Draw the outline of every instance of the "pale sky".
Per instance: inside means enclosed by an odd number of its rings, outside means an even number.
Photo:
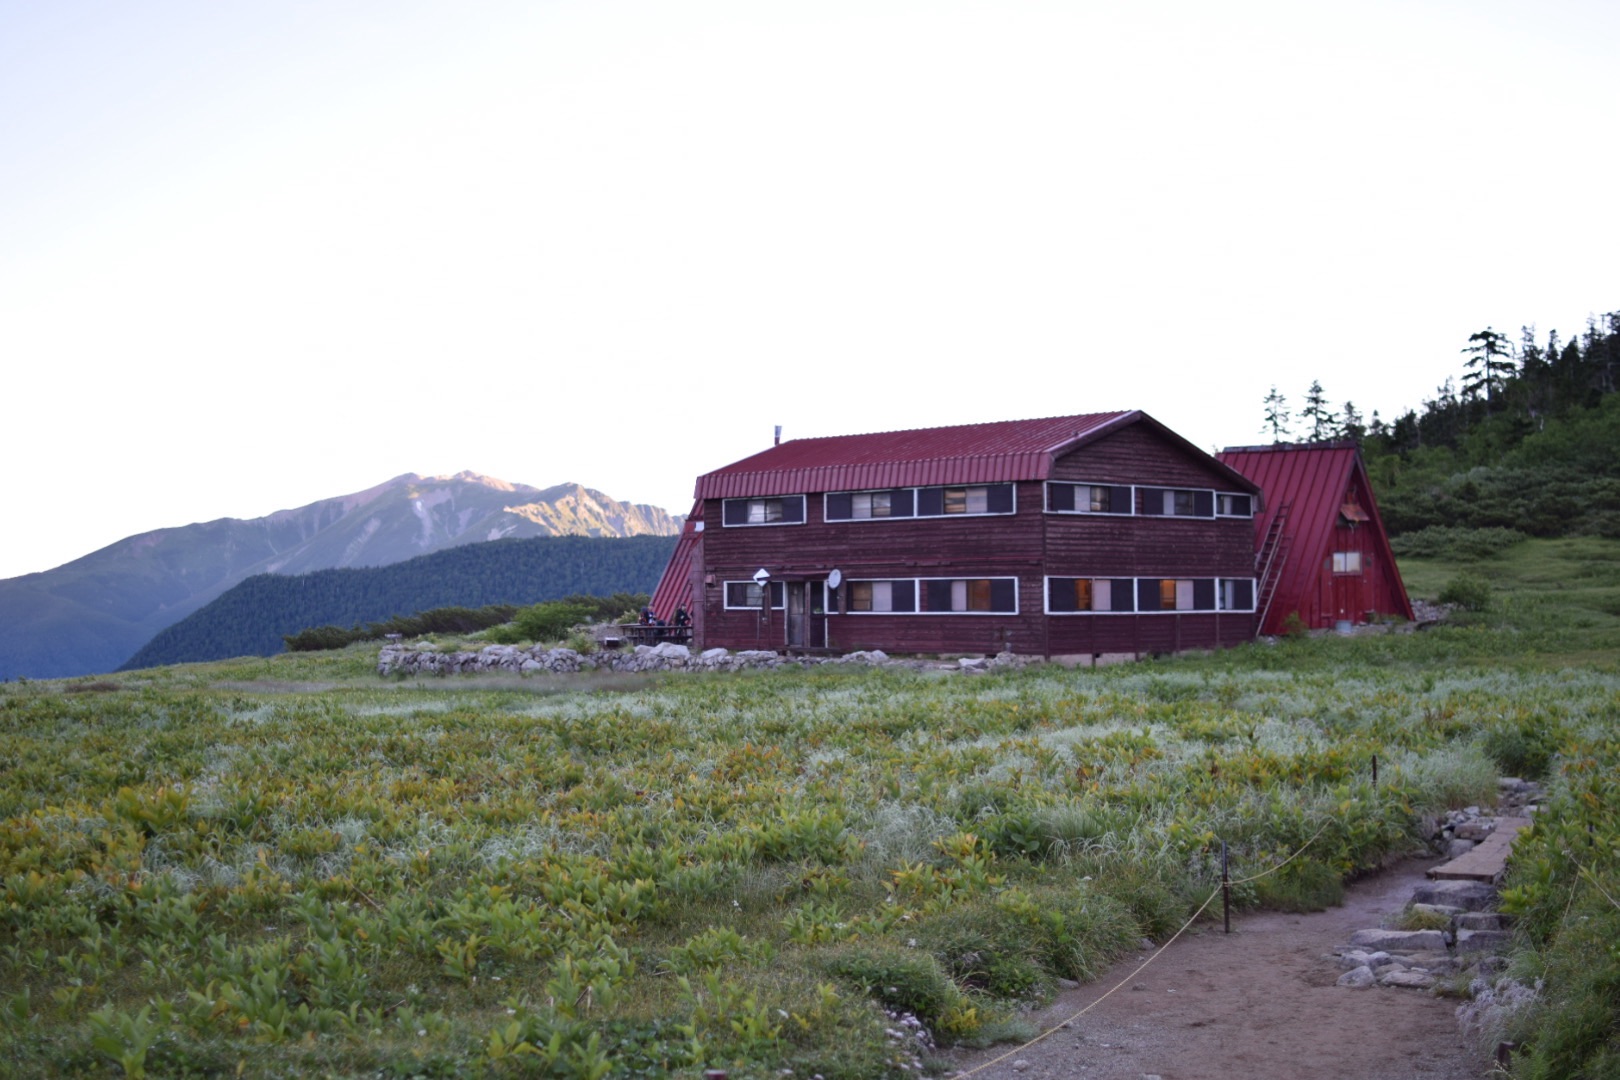
[[[1334,400],[1391,417],[1433,395],[1475,329],[1582,331],[1588,316],[1620,308],[1615,216],[1618,5],[1610,0],[1462,0],[1069,2],[405,0],[0,0],[0,449],[7,471],[0,577],[48,569],[133,533],[225,516],[249,518],[368,487],[399,473],[478,472],[539,487],[575,480],[619,498],[686,512],[695,476],[766,447],[777,423],[788,438],[1139,407],[1206,448],[1260,441],[1261,401],[1274,383],[1296,404],[1315,378]]]

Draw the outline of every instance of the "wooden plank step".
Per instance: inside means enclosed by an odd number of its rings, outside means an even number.
[[[1494,883],[1502,875],[1515,838],[1520,831],[1531,824],[1530,819],[1519,817],[1497,818],[1495,830],[1475,847],[1454,859],[1428,870],[1428,877],[1438,880],[1467,880]]]

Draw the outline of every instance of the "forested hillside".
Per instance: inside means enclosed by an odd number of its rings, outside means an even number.
[[[283,650],[283,635],[322,625],[351,626],[442,607],[479,607],[496,604],[528,605],[575,594],[606,595],[618,592],[652,592],[676,543],[673,537],[598,538],[565,536],[471,544],[378,568],[324,570],[293,576],[263,574],[248,578],[183,620],[163,630],[124,664],[119,670],[247,655],[270,655]]]
[[[1320,383],[1313,383],[1296,416],[1275,388],[1266,402],[1266,430],[1276,438],[1352,438],[1360,441],[1388,529],[1396,535],[1435,526],[1513,529],[1536,536],[1594,535],[1620,537],[1620,311],[1589,320],[1585,332],[1564,342],[1555,331],[1539,342],[1533,328],[1522,328],[1518,343],[1489,327],[1460,344],[1458,379],[1447,379],[1431,398],[1387,423],[1375,411],[1367,422],[1351,401],[1335,410]]]

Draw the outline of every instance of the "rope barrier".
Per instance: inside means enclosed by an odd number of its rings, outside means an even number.
[[[959,1080],[963,1080],[1024,1051],[1072,1024],[1123,987],[1156,960],[1188,929],[1192,926],[1222,891],[1222,886],[1217,886],[1175,933],[1139,965],[1106,992],[1077,1012],[1024,1043],[967,1071],[954,1074]],[[1228,886],[1250,883],[1277,872],[1308,850],[1333,822],[1329,819],[1304,844],[1282,861],[1266,870],[1248,877],[1223,883]]]

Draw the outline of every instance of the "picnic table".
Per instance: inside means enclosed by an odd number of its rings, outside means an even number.
[[[633,645],[654,645],[665,642],[690,645],[692,638],[692,626],[659,625],[654,624],[628,623],[617,625],[623,637]]]

